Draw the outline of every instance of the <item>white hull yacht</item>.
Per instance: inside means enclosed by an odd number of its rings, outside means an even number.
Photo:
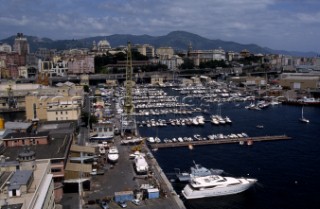
[[[147,173],[149,169],[148,163],[147,162],[142,154],[138,154],[140,155],[136,155],[134,161],[134,166],[137,173],[137,174],[142,175],[148,174]]]
[[[115,163],[117,162],[119,158],[119,154],[118,150],[115,146],[111,146],[113,147],[110,147],[107,155],[107,160],[111,163]]]
[[[212,176],[198,177],[193,176],[190,181],[190,183],[186,185],[182,191],[183,196],[187,199],[197,199],[211,197],[228,195],[235,194],[245,191],[255,184],[257,181],[256,179],[242,178],[224,177],[217,175],[210,175]]]

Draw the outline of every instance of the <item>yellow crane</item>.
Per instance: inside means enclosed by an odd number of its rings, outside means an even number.
[[[137,135],[137,128],[135,118],[133,114],[134,108],[134,106],[132,102],[132,90],[134,83],[132,79],[133,70],[132,67],[132,59],[131,44],[132,43],[128,42],[127,49],[127,54],[126,75],[126,79],[125,83],[126,93],[124,100],[124,112],[121,119],[121,135],[123,136],[126,131],[130,131],[132,134]]]

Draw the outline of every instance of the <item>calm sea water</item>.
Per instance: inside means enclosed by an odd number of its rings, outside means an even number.
[[[250,136],[278,135],[285,134],[294,139],[290,140],[263,142],[256,142],[251,146],[232,144],[196,146],[191,150],[185,147],[177,148],[160,149],[153,153],[169,179],[173,179],[174,167],[183,170],[188,170],[194,161],[208,168],[216,168],[223,169],[229,175],[240,177],[245,176],[258,178],[258,184],[251,189],[241,194],[188,201],[185,201],[187,208],[194,209],[216,208],[221,209],[305,209],[318,209],[320,205],[320,183],[319,179],[320,175],[320,107],[304,107],[304,116],[310,120],[310,124],[304,124],[299,121],[301,114],[301,107],[281,105],[275,106],[259,111],[244,109],[245,103],[241,103],[237,108],[234,103],[226,103],[221,106],[222,115],[231,117],[233,125],[215,126],[208,122],[203,127],[187,126],[181,127],[171,126],[155,128],[139,128],[141,136],[158,136],[162,139],[167,138],[190,136],[197,134],[204,135],[221,133],[228,134],[245,132]],[[185,184],[178,183],[172,183],[179,195]],[[156,116],[164,119],[185,117],[181,115]],[[211,104],[210,109],[211,113],[216,113],[217,109],[216,104]],[[257,129],[256,124],[264,124],[264,129]],[[208,120],[210,115],[204,115]],[[149,119],[156,118],[149,115]]]

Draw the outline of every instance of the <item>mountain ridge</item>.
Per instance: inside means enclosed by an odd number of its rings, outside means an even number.
[[[26,36],[30,45],[31,52],[34,52],[38,48],[43,48],[63,50],[74,48],[91,48],[93,41],[97,42],[104,39],[108,40],[111,46],[115,47],[128,44],[127,43],[129,39],[132,44],[149,44],[157,48],[165,46],[170,46],[176,50],[187,50],[191,42],[191,44],[193,49],[200,50],[205,50],[216,49],[220,47],[226,51],[232,51],[239,52],[244,49],[246,49],[253,53],[272,54],[282,54],[295,56],[312,57],[318,56],[316,52],[305,52],[281,50],[276,50],[266,47],[262,47],[256,44],[242,44],[232,41],[225,41],[218,39],[209,39],[196,34],[184,31],[172,31],[166,35],[158,36],[153,36],[145,34],[141,35],[121,34],[115,34],[107,36],[96,36],[79,39],[65,40],[53,40],[45,37],[41,38],[34,36]],[[6,43],[13,45],[15,36],[10,36],[10,37],[0,40],[0,42]]]

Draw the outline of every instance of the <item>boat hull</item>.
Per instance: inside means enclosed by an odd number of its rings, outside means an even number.
[[[140,175],[146,175],[148,173],[149,167],[144,157],[140,155],[136,156],[136,157],[134,161],[134,166],[137,174]]]
[[[187,199],[197,199],[213,197],[230,195],[235,194],[237,194],[245,191],[249,189],[256,181],[257,180],[253,180],[251,181],[246,182],[248,183],[237,184],[239,185],[234,185],[226,187],[216,187],[197,190],[192,189],[189,184],[185,186],[185,187],[182,191],[183,196]]]
[[[114,154],[108,154],[107,158],[108,162],[114,164],[118,162],[119,156],[120,155]]]
[[[112,140],[114,136],[94,136],[89,139],[92,141],[101,141],[108,140]]]

